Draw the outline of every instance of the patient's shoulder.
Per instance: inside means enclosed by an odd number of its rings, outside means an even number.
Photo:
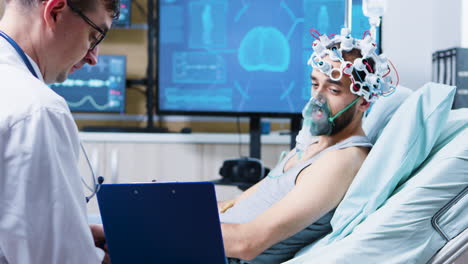
[[[331,150],[325,153],[316,160],[309,166],[302,171],[298,177],[297,182],[299,182],[304,177],[317,179],[322,177],[326,177],[347,178],[352,180],[359,170],[368,154],[369,149],[364,147],[347,147],[349,148]]]
[[[365,147],[349,147],[347,148],[330,150],[317,160],[317,164],[323,164],[333,162],[337,166],[344,166],[350,168],[354,168],[356,172],[357,172],[366,158],[370,150],[369,148]]]
[[[363,161],[367,156],[370,150],[371,149],[368,147],[354,146],[351,147],[350,147],[339,149],[330,150],[329,152],[324,154],[324,158],[329,158],[335,156],[339,156],[343,159],[356,161],[360,160]]]

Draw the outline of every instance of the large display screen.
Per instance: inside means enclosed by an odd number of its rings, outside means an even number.
[[[291,116],[300,113],[310,96],[310,67],[307,62],[312,50],[311,45],[314,39],[308,32],[313,28],[324,34],[338,34],[345,23],[346,1],[341,0],[159,0],[159,43],[158,94],[157,106],[159,114]],[[352,12],[352,36],[361,38],[364,32],[369,29],[368,19],[362,14],[362,0],[354,0]]]
[[[82,68],[70,74],[65,82],[49,85],[52,89],[66,100],[72,112],[104,112],[125,113],[125,107],[126,70],[126,57],[115,55],[102,55],[98,57],[98,62],[94,67],[87,64]]]

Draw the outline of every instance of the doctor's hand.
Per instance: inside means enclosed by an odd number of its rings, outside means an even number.
[[[105,251],[105,256],[102,263],[105,264],[110,264],[110,258],[108,254],[108,250],[105,238],[103,227],[102,225],[90,225],[90,227],[96,247],[100,248]]]

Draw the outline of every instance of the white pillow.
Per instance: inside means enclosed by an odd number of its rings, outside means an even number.
[[[323,238],[313,246],[301,250],[298,254],[306,254],[314,249],[342,239],[351,233],[354,228],[380,207],[394,191],[399,184],[405,181],[416,168],[420,166],[430,153],[440,134],[445,124],[452,105],[456,88],[441,84],[429,83],[416,91],[399,107],[375,144],[347,192],[344,198],[337,208],[331,222],[333,229],[332,233]]]
[[[369,110],[363,121],[363,129],[370,141],[371,141],[374,145],[383,130],[395,112],[411,94],[413,91],[407,88],[402,86],[398,86],[395,92],[391,95],[387,97],[382,97],[377,100],[372,106]]]
[[[293,259],[292,263],[310,263],[306,260],[318,263],[426,263],[447,241],[432,227],[431,220],[442,208],[446,208],[440,218],[439,224],[441,229],[448,238],[452,239],[468,227],[468,215],[465,210],[468,205],[468,196],[458,196],[468,185],[468,130],[468,108],[451,111],[448,121],[436,144],[441,147],[437,152],[433,151],[423,164],[405,184],[401,186],[395,194],[387,200],[385,204],[355,228],[351,234],[341,240],[326,246],[312,250],[309,254]]]

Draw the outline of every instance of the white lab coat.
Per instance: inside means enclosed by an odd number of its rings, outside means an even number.
[[[104,253],[95,247],[87,221],[85,198],[77,165],[79,154],[79,143],[78,132],[66,102],[45,84],[37,64],[29,58],[41,80],[36,79],[29,71],[19,55],[7,41],[0,37],[0,264],[10,263],[29,264],[85,264],[100,263]]]

